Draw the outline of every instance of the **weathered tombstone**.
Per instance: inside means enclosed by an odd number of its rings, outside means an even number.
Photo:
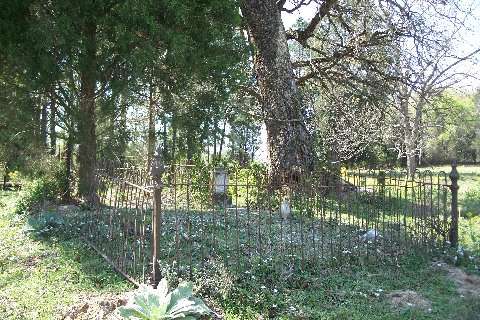
[[[364,233],[360,236],[360,239],[365,242],[369,242],[374,241],[382,237],[378,231],[374,229],[370,229]]]
[[[285,197],[282,201],[280,205],[280,212],[281,216],[283,219],[287,219],[290,217],[291,213],[291,208],[289,199]]]
[[[229,180],[228,173],[225,169],[219,168],[214,171],[213,176],[213,200],[216,205],[223,206],[229,204],[228,189],[228,184]]]
[[[214,172],[214,193],[217,194],[225,194],[227,193],[228,181],[228,173],[223,169],[216,169]]]

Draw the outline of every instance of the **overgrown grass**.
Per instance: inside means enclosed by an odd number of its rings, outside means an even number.
[[[63,309],[76,301],[79,296],[99,294],[109,292],[122,292],[131,288],[130,284],[111,270],[102,259],[89,249],[80,239],[74,238],[62,233],[53,233],[47,236],[43,237],[26,232],[27,216],[14,214],[14,209],[20,195],[15,192],[0,192],[0,313],[2,319],[56,319]]]
[[[243,285],[234,288],[230,296],[220,302],[226,313],[226,319],[256,319],[263,318],[294,319],[479,319],[480,311],[480,300],[476,297],[463,297],[456,292],[455,286],[446,276],[445,271],[439,270],[427,259],[417,256],[412,256],[398,266],[369,267],[347,266],[333,270],[327,270],[321,275],[317,277],[301,275],[294,279],[273,284],[260,282],[258,273],[246,273],[242,281]],[[402,310],[391,308],[386,295],[395,290],[414,290],[432,302],[431,312],[413,308]]]
[[[437,268],[430,258],[412,255],[401,260],[398,265],[366,266],[355,264],[344,264],[335,268],[325,268],[322,272],[314,274],[281,274],[278,280],[272,281],[274,270],[254,265],[235,279],[231,272],[222,267],[214,268],[212,272],[194,280],[201,295],[224,313],[226,319],[358,319],[480,319],[480,298],[460,295],[444,269]],[[42,219],[30,220],[30,226],[37,231],[26,233],[29,217],[15,214],[14,210],[19,194],[14,192],[0,192],[0,314],[2,319],[55,319],[65,307],[72,304],[81,296],[128,291],[132,286],[111,270],[100,257],[78,239],[65,232],[68,225],[46,213]],[[431,312],[412,308],[398,311],[389,304],[387,294],[395,290],[414,290],[432,302]],[[469,248],[479,248],[480,223],[479,219],[462,219],[460,227],[461,244]],[[480,169],[472,168],[470,176],[460,167],[460,195],[474,189],[480,182]],[[469,263],[469,270],[478,273],[478,267]]]

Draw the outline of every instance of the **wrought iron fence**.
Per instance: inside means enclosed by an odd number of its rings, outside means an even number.
[[[119,271],[134,283],[158,282],[163,268],[167,268],[187,277],[202,270],[212,261],[220,262],[232,273],[248,272],[251,268],[263,266],[281,274],[292,273],[298,270],[315,270],[327,265],[355,261],[395,261],[408,250],[430,250],[457,242],[458,216],[456,197],[458,174],[454,166],[450,177],[445,173],[419,172],[413,178],[402,172],[370,171],[359,170],[342,172],[337,175],[322,173],[306,176],[293,175],[273,184],[264,168],[212,168],[182,165],[174,165],[150,174],[138,168],[118,168],[108,167],[98,170],[98,204],[85,219],[83,233],[90,244]]]

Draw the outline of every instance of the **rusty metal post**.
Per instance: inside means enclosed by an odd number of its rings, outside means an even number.
[[[449,240],[452,247],[458,247],[458,222],[459,218],[458,203],[458,192],[459,186],[458,184],[459,174],[457,170],[457,165],[456,161],[452,161],[452,169],[449,175],[451,182],[450,188],[452,196],[451,205],[451,225],[449,235]]]
[[[161,235],[162,205],[162,190],[163,186],[162,179],[162,175],[165,170],[161,155],[162,154],[160,148],[158,149],[151,166],[150,172],[153,183],[153,199],[152,222],[152,274],[151,281],[153,286],[156,287],[160,281],[161,277],[161,274],[158,261],[160,257],[160,239]]]

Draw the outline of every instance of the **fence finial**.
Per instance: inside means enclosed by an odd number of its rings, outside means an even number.
[[[458,204],[458,191],[459,187],[458,182],[459,178],[459,174],[457,170],[457,161],[453,159],[452,164],[452,169],[449,175],[451,182],[450,188],[452,193],[451,208],[451,225],[449,237],[450,242],[452,247],[457,247],[458,243],[458,221],[459,217]]]

